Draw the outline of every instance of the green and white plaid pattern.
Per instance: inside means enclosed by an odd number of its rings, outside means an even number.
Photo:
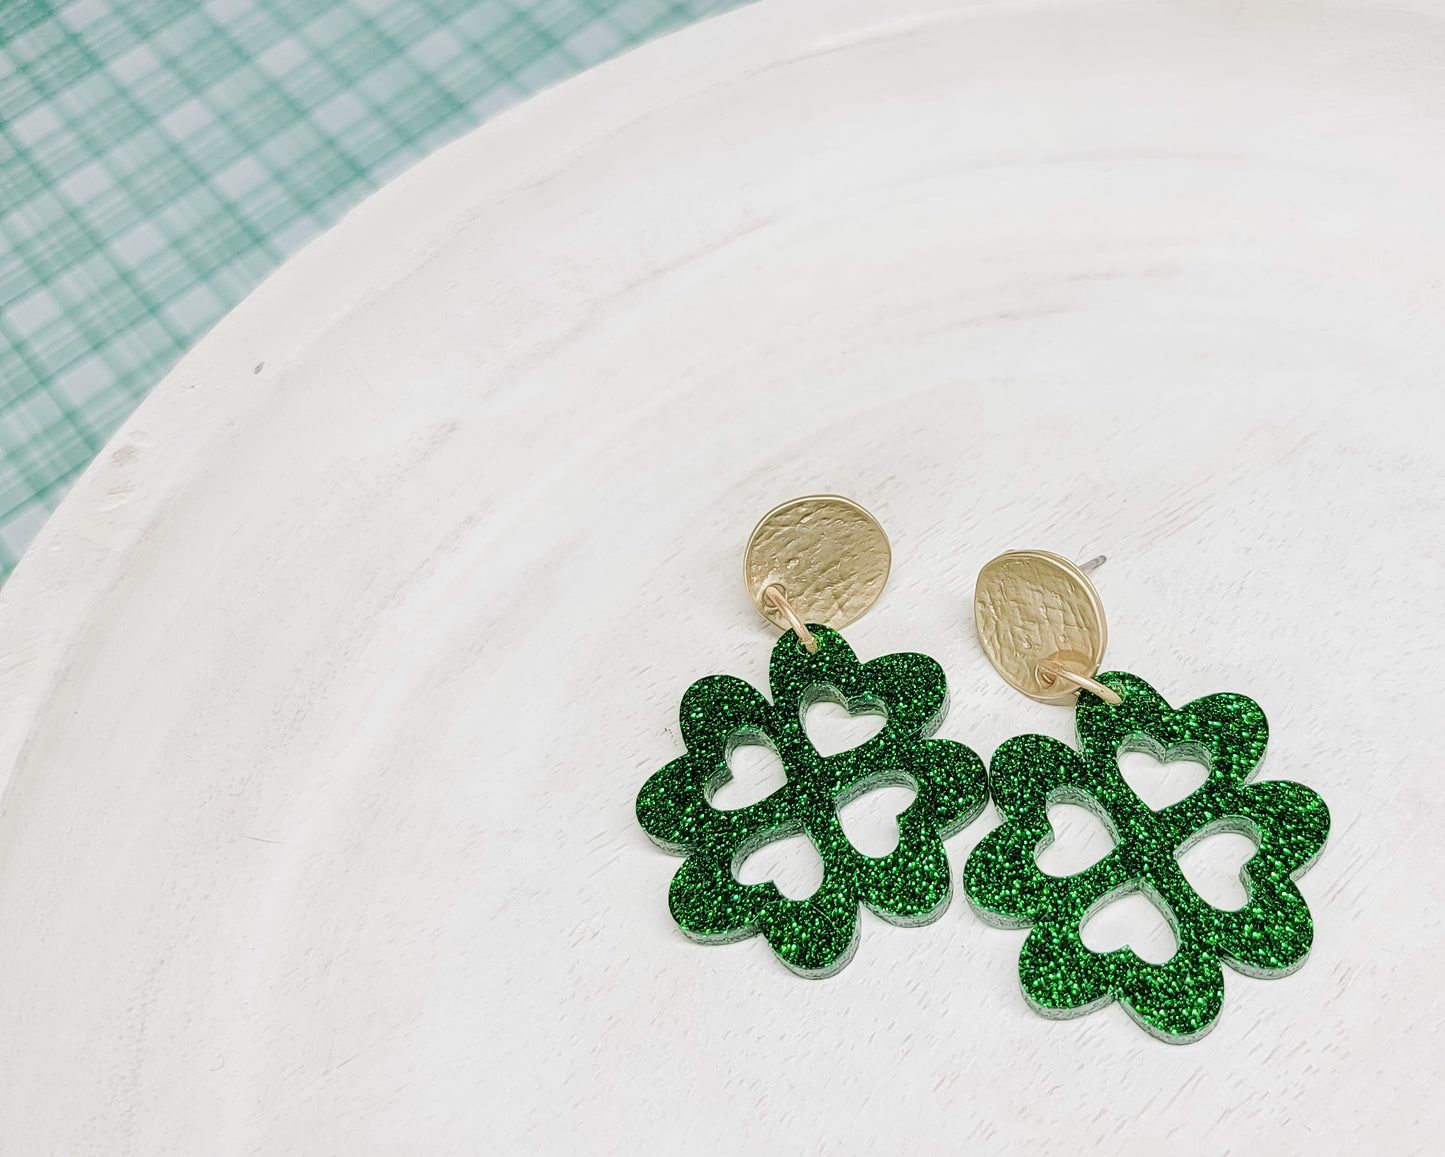
[[[189,346],[283,259],[371,191],[433,148],[517,100],[641,41],[738,4],[741,0],[194,0],[0,0],[0,578],[7,574],[47,514],[121,421]]]

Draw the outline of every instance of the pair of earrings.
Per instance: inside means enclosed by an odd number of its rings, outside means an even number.
[[[1312,917],[1294,882],[1317,859],[1329,830],[1329,810],[1313,790],[1285,780],[1250,783],[1268,740],[1265,716],[1253,699],[1215,693],[1173,710],[1143,679],[1119,671],[1098,675],[1107,638],[1102,603],[1081,567],[1045,551],[1009,551],[984,566],[976,586],[975,621],[983,651],[1007,682],[1036,701],[1075,705],[1079,749],[1035,733],[1010,739],[996,749],[989,768],[961,742],[933,738],[947,711],[946,679],[939,664],[923,654],[900,653],[860,662],[838,631],[874,604],[889,574],[890,550],[882,528],[860,505],[835,495],[786,502],[763,517],[746,546],[745,577],[756,607],[783,632],[770,659],[771,701],[742,679],[719,674],[696,681],[683,696],[680,715],[686,753],[650,777],[637,797],[638,822],[660,848],[686,857],[671,883],[669,906],[682,931],[697,941],[726,944],[761,933],[784,964],[804,977],[830,977],[846,965],[857,948],[860,904],[896,926],[924,925],[940,917],[951,899],[953,878],[943,841],[977,819],[990,795],[1004,821],[973,849],[961,875],[973,911],[995,927],[1031,929],[1019,955],[1019,977],[1027,1003],[1046,1017],[1074,1017],[1118,1000],[1139,1025],[1163,1040],[1182,1044],[1205,1035],[1217,1020],[1223,997],[1223,964],[1258,978],[1285,975],[1301,966],[1312,941]],[[1145,892],[1172,925],[1178,948],[1166,963],[1147,963],[1127,947],[1100,954],[1084,945],[1080,931],[1093,913],[1129,892]],[[1219,831],[1243,834],[1256,848],[1240,872],[1248,900],[1236,911],[1213,907],[1193,890],[1179,866],[1182,853]],[[1047,876],[1035,858],[1055,838],[1047,808],[1060,802],[1084,805],[1099,817],[1114,840],[1113,851],[1075,876]],[[810,839],[825,865],[822,882],[807,900],[788,900],[772,882],[742,884],[737,870],[759,847],[802,833]],[[896,783],[916,793],[898,819],[898,847],[881,858],[861,854],[844,833],[838,811],[868,791]],[[1193,794],[1156,812],[1121,777],[1117,756],[1127,750],[1202,762],[1208,778]],[[749,743],[769,747],[782,761],[787,783],[759,802],[729,811],[713,805],[735,749]],[[885,718],[883,730],[860,746],[824,758],[804,732],[804,713],[821,700]]]

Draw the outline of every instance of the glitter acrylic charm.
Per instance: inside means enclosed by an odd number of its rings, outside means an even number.
[[[891,567],[891,548],[878,520],[855,502],[837,495],[812,495],[783,502],[760,519],[744,550],[744,579],[759,613],[785,632],[773,648],[770,663],[771,702],[744,680],[718,674],[696,681],[683,696],[680,715],[686,753],[648,778],[636,801],[637,820],[659,847],[685,857],[668,893],[672,915],[689,938],[723,944],[762,934],[785,965],[804,977],[830,977],[848,964],[857,946],[860,905],[896,925],[923,925],[941,916],[951,897],[953,881],[942,841],[979,815],[987,798],[986,777],[980,757],[958,742],[930,738],[943,720],[947,703],[946,680],[937,662],[921,654],[898,653],[860,663],[837,630],[863,615],[881,595]],[[773,842],[799,835],[807,837],[823,862],[823,881],[807,899],[789,900],[772,881],[744,885],[737,872],[753,853]],[[867,792],[889,785],[907,786],[916,794],[899,817],[895,849],[879,858],[862,854],[847,839],[838,811]],[[738,746],[766,746],[781,759],[785,784],[750,806],[728,809],[714,806],[715,793],[733,777],[728,761]],[[806,734],[804,717],[810,705],[833,701],[856,713],[883,715],[883,730],[858,747],[824,757]]]
[[[1031,929],[1020,950],[1019,975],[1024,995],[1036,1012],[1055,1018],[1079,1016],[1118,1000],[1137,1023],[1164,1042],[1189,1043],[1209,1032],[1220,1013],[1224,988],[1222,964],[1258,978],[1283,976],[1302,965],[1314,935],[1311,914],[1294,882],[1318,857],[1329,830],[1329,812],[1318,795],[1300,784],[1282,781],[1251,782],[1265,749],[1268,727],[1259,704],[1240,694],[1209,695],[1174,711],[1144,680],[1125,673],[1098,674],[1108,636],[1103,605],[1085,572],[1105,562],[1103,555],[1081,565],[1047,551],[1013,549],[984,564],[975,586],[975,624],[983,653],[1011,686],[1041,703],[1075,703],[1080,751],[1037,733],[1009,739],[996,750],[990,768],[990,792],[1005,822],[977,845],[964,867],[964,884],[974,910],[989,924]],[[1176,950],[1164,963],[1148,963],[1127,947],[1095,953],[1082,942],[1082,928],[1094,913],[1131,892],[1141,892],[1165,915],[1175,934]],[[1238,910],[1216,909],[1195,892],[1180,867],[1179,856],[1220,831],[1244,835],[1256,848],[1239,873],[1247,899]],[[1063,878],[1044,874],[1035,857],[1055,839],[1047,808],[1056,802],[1083,805],[1099,817],[1115,840],[1111,853],[1081,872]],[[1206,781],[1188,797],[1155,812],[1134,793],[1119,771],[1118,756],[1125,751],[1143,751],[1163,761],[1191,758],[1207,767]]]
[[[1314,934],[1310,912],[1294,882],[1318,857],[1329,830],[1329,812],[1317,793],[1287,780],[1250,783],[1265,748],[1268,727],[1260,706],[1243,695],[1215,694],[1174,711],[1146,682],[1129,674],[1111,673],[1096,677],[1123,700],[1116,706],[1081,690],[1076,718],[1080,751],[1043,735],[1021,735],[1002,744],[990,763],[991,792],[1005,822],[981,841],[965,864],[964,885],[973,908],[987,923],[1031,930],[1020,951],[1019,974],[1024,995],[1035,1010],[1053,1018],[1078,1016],[1118,1000],[1138,1024],[1163,1041],[1187,1044],[1213,1028],[1224,998],[1221,962],[1254,977],[1282,977],[1302,965]],[[1170,918],[1179,947],[1167,962],[1151,965],[1127,947],[1099,954],[1084,945],[1079,932],[1092,913],[1124,893],[1143,890]],[[1214,908],[1193,891],[1177,858],[1197,841],[1222,830],[1245,834],[1257,848],[1240,873],[1248,901],[1235,912]],[[1112,852],[1081,873],[1061,878],[1043,874],[1034,857],[1054,837],[1046,809],[1054,802],[1083,804],[1101,816],[1117,843]],[[1194,758],[1208,767],[1206,783],[1181,801],[1154,812],[1128,787],[1117,766],[1120,751],[1143,750],[1161,759]]]
[[[682,697],[681,726],[687,752],[648,779],[637,799],[637,819],[658,846],[686,858],[673,879],[668,900],[673,916],[689,938],[723,944],[761,933],[785,965],[804,977],[830,977],[847,964],[856,949],[860,904],[894,925],[925,925],[943,913],[951,896],[951,876],[943,841],[979,815],[987,796],[983,763],[971,749],[954,741],[930,738],[946,714],[946,683],[939,664],[922,654],[891,654],[861,664],[840,634],[826,627],[808,624],[817,649],[810,655],[791,631],[777,640],[770,663],[771,703],[744,680],[718,674],[695,682]],[[758,847],[801,831],[811,840],[825,864],[822,884],[807,900],[789,900],[770,882],[742,884],[736,870]],[[899,846],[881,859],[865,856],[851,845],[840,823],[838,809],[871,789],[890,784],[908,785],[917,795],[898,818]],[[730,811],[714,807],[711,796],[729,779],[728,756],[740,743],[763,743],[779,754],[788,778],[784,786],[756,804]],[[860,747],[821,757],[805,734],[803,715],[811,704],[827,699],[841,703],[851,711],[883,714],[884,729]]]

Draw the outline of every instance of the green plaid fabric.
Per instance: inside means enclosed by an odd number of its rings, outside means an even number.
[[[285,257],[399,170],[512,102],[653,36],[734,6],[739,0],[306,0],[0,0],[0,576],[7,575],[47,514],[121,421],[188,347]]]

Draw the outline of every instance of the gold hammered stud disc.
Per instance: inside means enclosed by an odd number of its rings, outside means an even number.
[[[783,631],[790,627],[782,611],[764,599],[764,592],[771,584],[781,587],[788,603],[802,622],[822,624],[837,630],[853,622],[875,603],[884,588],[891,566],[891,551],[887,537],[876,519],[858,504],[840,496],[820,495],[797,498],[779,505],[764,515],[751,534],[744,554],[745,580],[750,595],[761,614]]]
[[[1038,663],[1049,659],[1088,678],[1098,673],[1108,640],[1103,607],[1096,590],[1080,568],[1068,559],[1045,551],[1021,550],[1006,552],[984,565],[977,579],[974,608],[977,633],[984,652],[1006,682],[1032,699],[1048,704],[1073,704],[1079,689],[1062,679],[1040,681]]]

